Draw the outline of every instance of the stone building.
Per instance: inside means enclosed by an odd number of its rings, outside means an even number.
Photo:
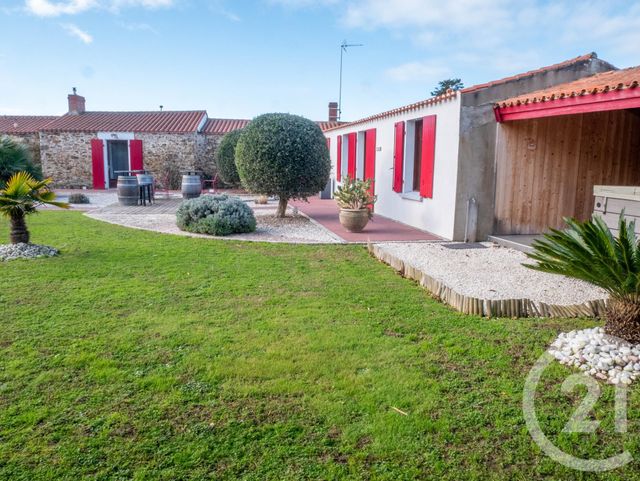
[[[75,90],[68,97],[68,112],[60,117],[40,116],[0,116],[0,135],[6,135],[28,146],[36,163],[41,165],[44,175],[53,178],[57,187],[107,189],[115,187],[119,171],[144,169],[152,172],[160,184],[176,188],[181,171],[191,170],[202,171],[208,179],[215,175],[214,155],[221,138],[227,133],[245,127],[250,121],[245,119],[223,119],[209,118],[205,110],[191,111],[116,112],[100,111],[86,111],[85,98],[77,94]],[[318,122],[323,130],[338,125],[335,117],[326,122]]]

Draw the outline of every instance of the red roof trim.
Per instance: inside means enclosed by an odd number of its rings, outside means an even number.
[[[522,103],[524,104],[502,107],[495,107],[496,121],[501,122],[548,117],[554,116],[580,114],[592,112],[616,110],[635,108],[640,108],[640,88],[629,88],[622,90],[612,91],[580,96],[567,97],[546,102]]]

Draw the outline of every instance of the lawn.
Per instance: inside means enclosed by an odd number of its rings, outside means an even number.
[[[76,212],[44,212],[29,219],[34,242],[51,244],[62,250],[58,258],[0,263],[0,480],[56,480],[309,479],[523,479],[640,479],[639,465],[635,462],[620,470],[597,475],[569,470],[542,454],[526,431],[521,410],[523,382],[530,367],[559,331],[595,325],[591,320],[540,320],[484,319],[461,315],[431,299],[425,291],[369,256],[360,246],[296,246],[196,239],[131,230],[94,221]],[[599,458],[613,455],[625,448],[640,455],[638,388],[629,397],[629,434],[614,433],[612,410],[613,389],[605,386],[594,415],[603,422],[597,433],[580,435],[559,433],[582,395],[569,398],[558,387],[570,370],[555,364],[546,371],[537,404],[540,422],[552,441],[574,455]],[[7,238],[7,225],[0,223],[0,237]]]

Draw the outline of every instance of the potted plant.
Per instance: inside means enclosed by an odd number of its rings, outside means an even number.
[[[361,232],[372,217],[372,208],[377,199],[375,195],[371,194],[371,179],[365,180],[351,179],[348,175],[334,194],[337,202],[340,209],[339,218],[341,225],[347,230],[351,232]]]

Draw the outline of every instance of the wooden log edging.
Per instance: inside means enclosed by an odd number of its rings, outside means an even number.
[[[558,305],[548,304],[527,299],[502,299],[498,300],[477,298],[463,295],[456,291],[412,265],[406,263],[401,259],[391,254],[377,245],[369,243],[367,246],[370,253],[379,260],[392,267],[404,277],[414,280],[432,294],[435,298],[465,314],[487,317],[506,317],[517,318],[536,317],[559,318],[588,317],[603,318],[607,303],[607,299],[601,299],[589,301],[582,304],[568,305]]]

